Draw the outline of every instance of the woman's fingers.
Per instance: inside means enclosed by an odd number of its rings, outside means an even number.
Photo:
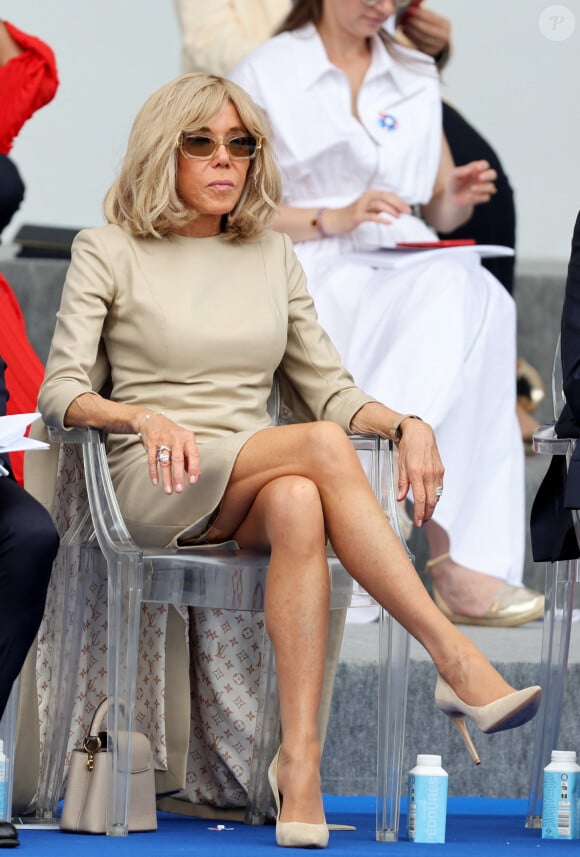
[[[184,489],[186,476],[189,484],[194,484],[200,476],[200,457],[194,433],[177,425],[164,416],[162,420],[157,420],[155,425],[147,429],[146,436],[142,436],[142,441],[146,447],[149,476],[154,485],[161,484],[165,493],[170,494],[174,492],[181,493]]]
[[[431,518],[442,494],[444,470],[431,428],[425,423],[409,420],[399,447],[399,491],[398,500],[404,499],[410,487],[413,493],[414,513],[414,523],[419,526]]]

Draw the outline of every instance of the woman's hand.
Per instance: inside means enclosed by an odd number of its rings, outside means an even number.
[[[459,207],[466,206],[472,206],[488,202],[496,192],[495,181],[498,175],[486,160],[472,162],[468,164],[453,168],[448,180],[448,191],[455,205]]]
[[[420,526],[431,518],[442,493],[444,469],[439,453],[432,428],[426,423],[416,419],[407,418],[400,425],[402,435],[399,445],[399,454],[398,501],[402,501],[412,488],[414,507],[414,524]]]
[[[361,407],[355,414],[350,425],[350,432],[364,434],[374,434],[393,439],[393,427],[398,426],[400,431],[399,454],[398,501],[404,501],[411,487],[413,493],[415,525],[420,526],[431,518],[442,492],[444,470],[432,428],[420,419],[408,416],[401,420],[403,415],[378,402],[369,402]]]
[[[180,426],[161,413],[152,413],[141,421],[139,433],[143,444],[147,451],[148,468],[151,480],[154,485],[161,483],[166,494],[181,493],[184,489],[184,482],[186,475],[190,485],[196,483],[200,475],[200,456],[193,432]]]
[[[409,7],[401,19],[400,26],[405,35],[418,50],[435,58],[439,57],[449,46],[451,35],[451,25],[450,20],[434,12],[421,4]]]
[[[362,222],[376,222],[384,224],[388,224],[392,222],[391,218],[397,218],[401,214],[411,214],[411,208],[407,203],[394,193],[387,191],[369,189],[349,205],[336,209],[328,208],[324,210],[324,230],[330,235],[347,234],[355,230]]]

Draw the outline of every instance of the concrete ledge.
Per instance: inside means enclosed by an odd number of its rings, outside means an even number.
[[[449,795],[527,798],[535,728],[533,721],[519,728],[493,735],[485,735],[469,722],[470,733],[482,760],[481,766],[475,767],[459,735],[451,721],[434,706],[435,669],[422,647],[412,640],[403,770],[405,774],[412,766],[418,753],[442,754],[443,767],[449,772]],[[323,790],[333,794],[376,794],[377,671],[378,627],[376,623],[371,625],[347,625],[336,679],[322,768]],[[463,628],[513,686],[522,687],[538,683],[542,628],[541,621],[520,628],[508,629]],[[568,677],[568,687],[562,718],[560,749],[580,749],[580,724],[577,713],[580,702],[580,630],[575,626],[573,630]]]

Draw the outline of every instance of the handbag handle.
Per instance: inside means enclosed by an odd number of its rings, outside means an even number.
[[[106,731],[103,724],[109,708],[115,701],[111,698],[108,697],[103,699],[96,709],[91,722],[88,739],[99,735],[99,733]],[[123,712],[123,715],[126,711],[124,701],[120,700],[119,705]]]

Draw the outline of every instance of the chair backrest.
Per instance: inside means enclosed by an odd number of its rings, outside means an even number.
[[[554,356],[552,374],[552,395],[554,418],[558,421],[566,401],[563,386],[563,375],[561,353],[561,337],[559,334],[556,346]]]

